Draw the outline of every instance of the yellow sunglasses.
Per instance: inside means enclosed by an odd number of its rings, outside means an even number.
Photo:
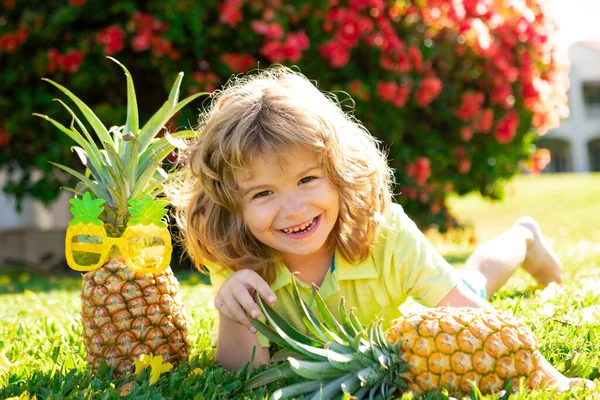
[[[138,224],[127,226],[121,237],[116,238],[108,237],[104,226],[91,223],[78,222],[68,228],[66,235],[65,248],[67,263],[72,269],[80,271],[90,271],[100,268],[108,259],[111,250],[115,245],[123,257],[126,265],[131,271],[146,273],[159,273],[163,271],[169,266],[172,250],[171,237],[167,228],[157,226],[153,224],[146,225]]]

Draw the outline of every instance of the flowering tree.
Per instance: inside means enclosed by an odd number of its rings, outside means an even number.
[[[501,198],[504,183],[519,171],[519,161],[533,173],[549,161],[547,152],[537,153],[533,141],[567,115],[567,65],[551,39],[555,29],[540,0],[312,0],[285,2],[278,0],[212,0],[114,1],[110,7],[99,1],[68,0],[66,5],[39,1],[37,5],[23,5],[7,0],[3,4],[6,23],[0,27],[0,61],[4,67],[0,99],[5,105],[0,120],[0,165],[39,169],[45,172],[42,180],[32,183],[23,178],[8,184],[6,190],[18,195],[31,194],[46,201],[52,201],[63,178],[53,176],[46,160],[70,158],[68,141],[30,116],[32,112],[61,113],[52,103],[53,89],[38,81],[43,75],[65,84],[98,110],[101,119],[119,123],[124,120],[125,93],[120,91],[122,76],[102,58],[111,54],[129,67],[136,80],[141,107],[152,111],[165,93],[155,93],[158,86],[166,87],[180,69],[192,76],[184,84],[188,91],[214,90],[231,75],[276,63],[296,66],[323,89],[335,91],[343,107],[354,105],[354,115],[388,147],[390,162],[396,171],[398,200],[421,225],[435,223],[444,228],[452,222],[444,201],[450,192],[463,194],[476,190],[491,198]],[[196,121],[190,112],[172,123],[173,128]]]

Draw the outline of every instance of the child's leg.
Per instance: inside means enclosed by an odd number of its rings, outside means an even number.
[[[562,283],[562,264],[545,239],[537,222],[529,217],[522,217],[512,227],[498,236],[478,247],[465,264],[462,270],[466,280],[485,287],[489,296],[499,290],[514,273],[520,265],[541,284],[546,285],[552,282]]]

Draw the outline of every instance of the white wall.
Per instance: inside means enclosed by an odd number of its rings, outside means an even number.
[[[600,43],[596,44],[594,48],[589,47],[584,43],[579,43],[569,47],[569,57],[571,62],[570,77],[571,84],[569,92],[569,101],[570,115],[567,119],[562,120],[559,128],[549,131],[545,137],[551,138],[555,137],[564,139],[571,143],[573,168],[574,172],[586,172],[590,170],[590,163],[587,145],[590,140],[600,137],[600,115],[592,116],[587,115],[583,98],[583,82],[600,81]]]

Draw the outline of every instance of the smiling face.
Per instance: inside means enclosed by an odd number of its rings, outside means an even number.
[[[257,158],[253,166],[251,174],[235,176],[242,196],[242,215],[248,229],[259,241],[281,253],[285,260],[313,257],[328,252],[326,245],[338,217],[339,209],[339,193],[330,181],[314,153],[303,149],[295,149],[276,155],[267,155]],[[285,160],[283,166],[280,160]]]

